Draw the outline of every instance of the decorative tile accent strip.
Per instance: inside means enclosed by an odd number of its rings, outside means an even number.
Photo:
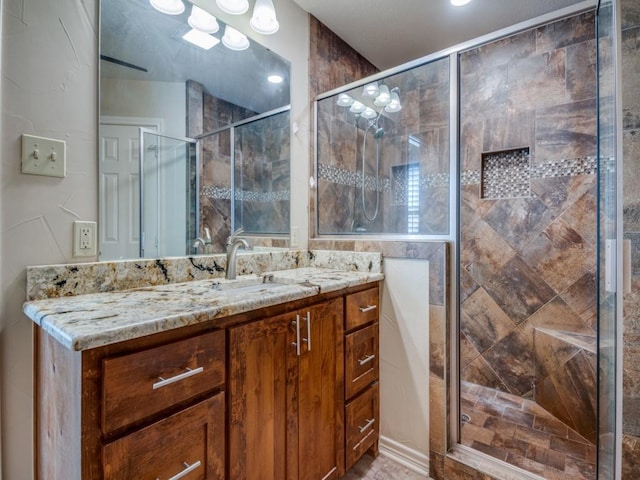
[[[475,185],[480,184],[481,180],[480,170],[464,170],[461,175],[461,185]]]
[[[531,171],[531,178],[546,178],[564,176],[593,175],[597,173],[597,157],[593,156],[547,162],[539,165],[532,166]],[[462,185],[476,185],[481,183],[481,172],[478,170],[466,170],[461,173],[461,181]],[[614,158],[606,158],[602,160],[602,165],[605,171],[614,171]]]
[[[334,183],[356,187],[361,187],[363,177],[361,173],[351,171],[320,163],[318,165],[318,178],[324,180]],[[379,178],[377,182],[375,177],[367,175],[364,175],[364,181],[365,189],[370,190],[377,190],[382,192],[391,191],[391,181],[387,178]]]
[[[481,198],[508,198],[529,197],[531,193],[530,186],[531,173],[530,160],[530,151],[528,147],[525,148],[515,149],[497,152],[482,153],[481,188]]]
[[[436,187],[448,187],[450,182],[450,176],[448,172],[444,173],[430,174],[425,176],[421,176],[420,181],[420,189],[425,190]]]
[[[260,203],[270,203],[278,201],[288,201],[290,198],[290,191],[287,190],[271,192],[256,192],[239,190],[235,192],[235,200]],[[231,200],[232,190],[226,187],[204,186],[201,189],[200,195],[203,196],[218,199]]]
[[[288,201],[290,197],[290,191],[286,190],[282,191],[268,192],[258,192],[246,191],[240,190],[235,192],[235,199],[239,201],[253,202],[260,203],[270,203],[278,201]]]
[[[202,186],[200,192],[200,196],[208,197],[216,199],[231,200],[232,196],[232,190],[226,187],[206,186]]]
[[[558,161],[547,162],[534,166],[532,170],[532,177],[537,178],[545,178],[567,176],[572,176],[597,173],[597,159],[594,155],[587,157],[581,157],[570,159],[566,159]]]

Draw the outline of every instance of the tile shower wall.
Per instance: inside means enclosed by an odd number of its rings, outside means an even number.
[[[330,234],[357,231],[380,233],[448,234],[449,216],[449,68],[448,57],[386,78],[382,81],[390,88],[399,88],[399,94],[403,107],[399,113],[384,113],[375,125],[336,103],[337,96],[318,101],[318,205],[319,233]],[[409,171],[415,167],[415,185],[409,189]],[[383,127],[384,133],[378,141],[373,137],[377,127]],[[352,98],[360,99],[361,86],[350,92]],[[369,220],[376,210],[376,203],[379,207],[376,220]],[[416,199],[415,211],[411,209],[410,198]],[[362,188],[364,182],[364,203]]]
[[[200,236],[204,236],[204,227],[208,227],[211,232],[214,252],[222,252],[231,228],[231,171],[232,167],[229,130],[204,138],[201,141],[201,150],[200,193]],[[215,97],[208,93],[200,83],[191,80],[187,82],[187,135],[192,138],[255,115],[253,112]]]
[[[579,431],[593,433],[595,426],[595,364],[585,361],[587,368],[576,369],[573,383],[557,381],[561,376],[545,370],[535,351],[555,356],[570,349],[555,336],[535,334],[537,330],[571,332],[595,339],[596,317],[596,65],[594,14],[586,13],[515,35],[463,53],[460,60],[461,84],[461,153],[462,175],[461,198],[461,371],[463,380],[551,404],[559,399],[578,398],[584,413],[576,422]],[[486,153],[527,147],[530,155],[516,155],[514,161]],[[492,176],[491,195],[481,196],[481,178]],[[559,408],[565,416],[573,406],[560,402]],[[489,161],[482,164],[483,153]]]
[[[640,166],[640,5],[636,0],[621,0],[622,18],[622,59],[621,70],[622,74],[623,126],[624,202],[623,216],[624,236],[632,243],[632,291],[624,296],[623,397],[623,480],[632,480],[640,478],[640,364],[637,359],[640,351],[640,186],[637,179]]]

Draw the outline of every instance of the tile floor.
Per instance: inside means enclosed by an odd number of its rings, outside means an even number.
[[[461,434],[463,444],[541,476],[549,480],[595,480],[596,447],[553,416],[533,401],[477,385],[463,382],[461,397],[461,414],[470,418],[463,422]]]
[[[374,459],[368,455],[364,455],[349,471],[341,480],[423,480],[427,478],[425,475],[421,475],[412,471],[397,463],[381,455]]]

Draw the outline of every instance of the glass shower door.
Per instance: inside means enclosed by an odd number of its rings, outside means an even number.
[[[619,195],[619,181],[617,124],[616,87],[617,27],[616,0],[601,0],[597,7],[598,71],[598,272],[598,303],[598,405],[598,479],[615,479],[617,470],[616,459],[619,447],[616,443],[618,401],[616,397],[617,363],[616,345],[618,320],[621,316],[618,306],[622,288],[618,260],[621,250],[621,227]]]
[[[140,128],[140,258],[154,258],[192,254],[191,246],[197,235],[197,177],[196,172],[198,145],[197,140],[168,136],[152,130]]]

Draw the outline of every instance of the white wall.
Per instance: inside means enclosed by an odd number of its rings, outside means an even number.
[[[382,291],[380,325],[380,333],[381,433],[381,451],[390,451],[396,458],[428,473],[429,444],[429,404],[428,395],[429,373],[429,298],[429,265],[428,261],[418,260],[385,258],[384,265],[385,278]]]
[[[163,120],[163,133],[184,138],[186,130],[186,87],[185,83],[165,82],[152,82],[135,80],[115,79],[101,79],[100,114],[104,116],[159,118]]]
[[[97,129],[98,117],[97,74],[97,0],[4,0],[2,28],[2,133],[0,140],[3,147],[0,167],[1,251],[0,380],[2,439],[2,471],[4,478],[15,480],[32,478],[33,449],[32,422],[33,397],[32,324],[22,313],[21,306],[25,297],[25,267],[31,264],[72,263],[72,222],[77,219],[97,220]],[[298,135],[292,140],[292,218],[295,225],[308,225],[307,186],[309,171],[308,40],[308,16],[289,0],[276,0],[276,6],[282,27],[280,32],[265,44],[292,62],[292,119],[300,125]],[[25,133],[64,139],[67,143],[67,178],[58,179],[20,174],[20,136]]]

